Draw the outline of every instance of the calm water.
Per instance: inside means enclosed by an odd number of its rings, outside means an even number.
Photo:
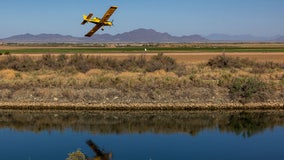
[[[0,116],[0,160],[64,160],[68,157],[68,153],[74,152],[79,149],[90,157],[94,157],[95,153],[91,149],[85,142],[90,139],[105,152],[111,152],[113,156],[112,160],[154,160],[181,159],[185,160],[196,159],[220,159],[229,160],[235,159],[284,160],[284,111],[270,112],[271,111],[240,112],[222,112],[218,111],[210,112],[64,112],[48,111],[44,112],[30,111],[1,111]]]

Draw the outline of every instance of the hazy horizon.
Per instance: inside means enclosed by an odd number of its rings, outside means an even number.
[[[276,35],[266,36],[258,36],[250,34],[230,34],[218,33],[214,33],[207,35],[192,34],[190,35],[183,35],[179,36],[173,35],[167,32],[161,32],[157,30],[144,28],[138,28],[130,31],[126,31],[121,33],[108,33],[104,32],[96,33],[98,35],[108,34],[112,36],[125,33],[130,32],[141,29],[149,30],[153,30],[160,33],[167,33],[171,35],[172,36],[180,37],[184,36],[188,36],[197,35],[201,36],[205,38],[217,36],[223,37],[221,36],[236,37],[240,37],[251,36],[253,38],[267,38],[267,39],[271,38],[280,37],[284,36],[284,35],[279,35],[281,34]],[[83,38],[85,36],[83,35],[78,35],[80,36],[64,34],[56,33],[40,33],[36,34],[28,33],[23,33],[21,34],[13,35],[6,37],[0,37],[0,39],[11,38],[9,37],[25,35],[29,34],[35,36],[46,34],[49,35],[53,35],[70,36],[79,38]]]
[[[117,5],[118,9],[109,20],[114,20],[114,27],[106,27],[104,32],[100,31],[97,34],[107,33],[113,35],[131,31],[140,28],[153,29],[159,32],[166,32],[174,36],[178,36],[198,34],[204,36],[217,33],[231,35],[250,35],[260,37],[271,37],[277,35],[284,35],[284,21],[282,20],[284,16],[284,1],[280,0],[266,1],[268,0],[252,0],[248,1],[242,0],[179,0],[175,1],[171,0],[141,1],[117,0],[99,0],[95,1],[85,0],[87,1],[65,0],[58,1],[52,0],[48,1],[16,0],[9,0],[1,3],[0,17],[2,21],[1,26],[0,38],[5,38],[16,35],[29,33],[35,35],[43,33],[50,34],[54,34],[69,35],[77,37],[81,37],[93,27],[92,23],[84,26],[80,25],[83,14],[94,13],[95,16],[102,17],[106,10],[112,5]]]

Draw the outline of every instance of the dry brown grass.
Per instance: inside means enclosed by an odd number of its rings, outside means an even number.
[[[176,52],[178,53],[164,53],[164,55],[174,58],[178,63],[185,63],[194,64],[207,62],[210,59],[216,56],[221,55],[223,54],[221,53],[210,52],[206,53],[202,52],[194,53],[191,52],[187,53],[180,53]],[[264,62],[271,61],[277,63],[284,63],[284,52],[277,52],[279,53],[271,52],[264,52],[266,53],[260,52],[243,52],[241,53],[226,53],[227,56],[245,58],[253,60],[259,62]],[[128,58],[130,56],[140,56],[146,53],[106,53],[102,54],[95,53],[91,54],[83,54],[85,55],[98,56],[107,57],[111,57],[116,59],[121,60]],[[38,59],[42,57],[42,54],[24,54],[33,57],[33,59]],[[145,58],[149,60],[151,56],[157,55],[157,53],[147,53]],[[22,56],[23,54],[13,54],[11,55],[18,56]],[[0,56],[0,60],[6,57],[4,56]],[[73,54],[66,54],[67,56],[71,56]],[[57,54],[52,54],[55,55],[59,55]]]
[[[222,53],[166,53],[165,55],[169,56],[177,60],[177,62],[189,63],[192,64],[208,62],[208,60],[219,55],[222,55]],[[284,63],[284,53],[254,53],[248,52],[246,53],[226,53],[226,56],[233,57],[237,57],[250,59],[259,62],[265,62],[270,61],[278,63]]]
[[[107,105],[121,104],[122,108],[127,106],[128,102],[134,105],[152,103],[151,108],[156,104],[162,104],[163,106],[172,107],[167,104],[171,104],[188,109],[185,105],[202,106],[212,106],[223,105],[231,103],[238,107],[239,103],[230,99],[228,95],[228,86],[233,79],[240,77],[256,77],[260,80],[275,87],[275,96],[265,100],[265,103],[279,104],[283,104],[284,96],[283,92],[284,88],[284,73],[283,68],[270,68],[260,73],[252,72],[253,68],[250,65],[242,68],[212,68],[205,65],[208,60],[222,54],[218,53],[166,53],[165,56],[169,56],[173,58],[179,63],[183,63],[186,65],[185,74],[179,75],[174,72],[167,72],[164,70],[159,70],[152,72],[144,72],[138,71],[134,72],[97,69],[91,69],[84,73],[76,71],[68,72],[68,70],[62,70],[42,69],[34,71],[25,72],[21,72],[5,69],[0,71],[0,81],[1,90],[0,99],[2,102],[33,103],[50,103],[54,104],[71,103],[83,105],[87,104],[100,104]],[[284,63],[284,53],[226,53],[226,56],[249,58],[256,62],[261,62],[270,60],[274,62]],[[122,53],[120,54],[117,53],[113,54],[105,54],[100,56],[108,56],[112,58],[123,59],[128,58],[129,54]],[[156,54],[150,53],[146,55],[148,59]],[[142,56],[138,53],[135,53],[136,56]]]
[[[9,69],[3,69],[5,70],[0,70],[0,78],[3,79],[10,80],[15,79],[16,75],[17,72],[13,70]]]

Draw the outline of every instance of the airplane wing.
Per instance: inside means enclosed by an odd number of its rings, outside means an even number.
[[[100,23],[99,23],[94,26],[96,27],[94,27],[84,36],[89,37],[90,37],[98,30],[104,25]]]
[[[101,23],[107,21],[115,11],[118,7],[116,6],[111,6],[108,10],[104,15],[101,20]]]
[[[84,15],[83,16],[83,22],[81,24],[83,25],[88,22],[88,21],[93,15],[91,12],[88,16]]]

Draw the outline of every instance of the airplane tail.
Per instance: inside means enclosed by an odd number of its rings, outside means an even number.
[[[88,16],[84,15],[83,16],[83,22],[81,24],[83,25],[88,22],[93,15],[91,12]]]

